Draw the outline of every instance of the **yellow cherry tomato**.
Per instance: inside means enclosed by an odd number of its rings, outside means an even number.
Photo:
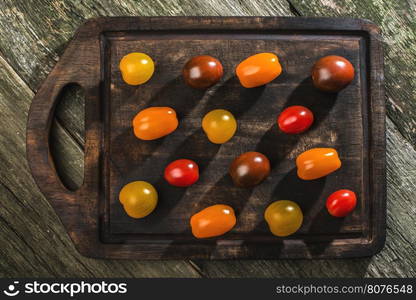
[[[135,181],[127,184],[122,188],[119,194],[119,201],[123,206],[125,211],[130,217],[135,218],[141,218],[145,217],[151,213],[155,208],[157,204],[158,200],[158,195],[156,189],[150,183],[143,181]]]
[[[232,138],[236,131],[237,127],[237,123],[233,115],[229,111],[221,109],[217,109],[211,111],[205,115],[202,121],[202,127],[208,138],[212,143],[218,144],[222,144],[226,142]]]
[[[134,52],[126,55],[121,59],[119,66],[123,79],[127,84],[132,85],[139,85],[144,83],[148,81],[152,76],[154,72],[154,63],[152,59],[147,55],[143,53]]]
[[[264,216],[267,223],[272,234],[280,237],[284,237],[290,235],[294,233],[301,227],[303,220],[303,214],[299,206],[295,202],[287,200],[280,200],[274,202],[268,206],[265,212]]]

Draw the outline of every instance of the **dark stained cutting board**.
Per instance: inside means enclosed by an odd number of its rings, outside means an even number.
[[[81,27],[34,98],[28,120],[27,143],[28,160],[35,180],[53,206],[79,251],[86,256],[109,258],[168,259],[286,258],[355,257],[372,255],[382,248],[385,238],[385,110],[383,84],[383,58],[378,27],[367,20],[322,18],[162,17],[153,18],[122,17],[92,19]],[[86,131],[84,184],[76,191],[67,190],[57,176],[49,149],[49,132],[57,97],[63,87],[70,83],[78,83],[86,93]],[[323,93],[313,88],[310,78],[311,67],[318,58],[331,54],[344,56],[352,62],[356,70],[356,76],[352,84],[338,94]],[[139,110],[151,106],[169,106],[177,110],[181,126],[172,134],[156,141],[141,141],[134,137],[131,125],[132,118]],[[230,204],[237,212],[237,225],[232,231],[221,237],[203,240],[194,239],[190,232],[189,217],[201,209],[216,203]],[[246,57],[259,52],[274,52],[279,56],[283,69],[283,74],[267,86],[251,89],[242,88],[234,75],[234,67]],[[272,163],[272,173],[264,183],[252,189],[236,188],[227,173],[230,162],[241,153],[254,150],[267,155]],[[343,164],[341,169],[325,178],[312,181],[303,181],[297,178],[294,160],[302,151],[319,146],[337,148]],[[124,184],[136,180],[150,181],[159,192],[159,205],[152,214],[141,220],[128,218],[118,200],[118,192]],[[271,202],[284,199],[296,201],[304,212],[304,225],[295,235],[285,238],[274,237],[269,231],[263,219],[264,210]],[[204,92],[186,86],[181,77],[181,68],[190,57],[202,54],[212,55],[223,63],[225,74],[221,83]],[[201,116],[215,108],[229,109],[238,120],[238,131],[231,141],[222,145],[211,144],[201,129]],[[118,67],[119,60],[128,52],[145,52],[157,62],[155,74],[148,83],[137,87],[129,86],[122,81]],[[311,130],[301,135],[285,135],[277,129],[276,118],[280,111],[290,105],[305,105],[314,112],[316,120]],[[167,185],[162,176],[166,163],[179,158],[190,158],[198,163],[202,172],[200,180],[190,188],[178,188]],[[325,208],[325,199],[334,191],[343,188],[353,189],[360,199],[353,214],[343,219],[331,218]]]

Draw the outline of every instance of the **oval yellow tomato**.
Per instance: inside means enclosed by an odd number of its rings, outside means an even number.
[[[121,59],[119,66],[123,79],[127,84],[132,85],[139,85],[144,83],[148,81],[152,76],[155,68],[154,63],[151,57],[143,53],[134,52],[126,55]]]
[[[222,144],[226,142],[231,139],[234,135],[237,129],[237,122],[234,117],[229,111],[221,109],[217,109],[211,111],[205,115],[202,121],[202,127],[208,138],[212,143],[218,144]]]
[[[265,219],[269,226],[270,231],[275,235],[280,237],[284,237],[290,235],[294,233],[301,227],[303,220],[303,214],[299,206],[295,202],[287,200],[280,200],[274,202],[268,206],[266,210],[264,215]]]
[[[135,181],[127,184],[122,188],[119,194],[119,202],[123,205],[124,209],[129,216],[133,218],[141,218],[145,217],[151,213],[155,208],[157,204],[158,200],[158,194],[155,188],[150,183],[143,181]]]

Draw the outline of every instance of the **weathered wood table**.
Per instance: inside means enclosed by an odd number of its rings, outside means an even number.
[[[39,0],[3,0],[0,4],[0,178],[0,276],[7,277],[237,277],[416,277],[416,97],[414,91],[416,87],[414,63],[416,59],[416,2],[412,0],[389,1],[361,0],[259,0],[163,1],[159,0],[139,1],[129,0],[89,1]],[[214,261],[134,261],[96,260],[83,257],[74,248],[62,225],[46,199],[41,194],[34,183],[29,171],[25,155],[25,132],[27,113],[34,94],[61,54],[66,44],[76,29],[85,19],[96,16],[114,16],[118,15],[165,16],[183,15],[308,16],[343,16],[367,18],[380,25],[384,33],[387,116],[387,197],[388,215],[387,242],[382,252],[371,258],[340,260],[279,260],[272,261],[254,260]],[[77,186],[82,182],[83,162],[83,102],[77,90],[69,90],[59,104],[52,132],[53,150],[60,158],[56,167],[68,186]]]

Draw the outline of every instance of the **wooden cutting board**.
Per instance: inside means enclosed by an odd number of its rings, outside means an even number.
[[[367,20],[323,18],[245,17],[119,17],[91,19],[80,28],[59,61],[40,88],[33,101],[28,119],[27,142],[28,160],[35,180],[58,214],[78,250],[86,256],[108,258],[154,259],[307,258],[369,256],[381,250],[385,239],[385,187],[385,105],[383,85],[383,60],[379,28]],[[59,92],[69,83],[78,83],[86,94],[85,125],[86,130],[84,183],[77,191],[70,191],[62,184],[56,172],[49,148],[49,133]],[[322,93],[311,85],[310,70],[317,58],[331,54],[344,56],[353,63],[356,73],[354,81],[338,94]],[[135,138],[131,126],[131,120],[137,112],[149,106],[169,106],[177,110],[181,126],[172,134],[156,141],[142,141]],[[189,224],[190,215],[216,202],[231,205],[237,213],[237,225],[232,231],[218,238],[198,240],[191,235]],[[234,67],[246,57],[259,52],[274,52],[279,56],[283,69],[282,75],[266,86],[250,89],[242,88],[234,74]],[[238,188],[233,185],[227,171],[232,159],[245,151],[259,151],[269,157],[273,170],[267,180],[253,189]],[[303,151],[320,146],[337,148],[343,165],[341,169],[323,179],[304,181],[297,178],[294,160]],[[133,180],[144,180],[153,183],[159,194],[159,203],[155,211],[146,218],[137,220],[127,217],[118,200],[118,194],[122,186]],[[285,199],[297,202],[304,212],[304,224],[297,233],[287,238],[277,238],[270,233],[263,219],[264,210],[271,202]],[[190,57],[204,54],[214,56],[222,62],[225,72],[222,82],[206,91],[195,90],[185,85],[181,76],[181,68]],[[201,129],[201,117],[216,107],[230,110],[237,119],[239,128],[232,140],[222,146],[210,143]],[[129,52],[145,52],[156,61],[156,70],[151,80],[142,86],[129,86],[122,81],[118,67],[120,59]],[[276,118],[282,109],[291,105],[305,105],[315,113],[315,122],[312,129],[301,135],[286,135],[277,129]],[[168,163],[179,158],[187,158],[197,161],[201,170],[200,181],[188,188],[179,188],[168,185],[163,178],[163,170]],[[326,212],[325,201],[332,192],[342,188],[354,189],[358,197],[358,205],[354,212],[345,218],[333,218]]]

